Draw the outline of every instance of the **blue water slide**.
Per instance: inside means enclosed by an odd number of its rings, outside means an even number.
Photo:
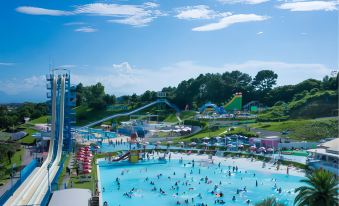
[[[159,99],[155,101],[143,106],[129,112],[117,114],[111,115],[102,119],[98,120],[94,122],[92,122],[78,129],[81,129],[91,127],[97,125],[101,123],[109,120],[115,118],[123,116],[128,116],[138,112],[154,105],[157,104],[163,103],[174,109],[178,114],[180,111],[180,109],[175,105],[169,102],[168,100],[164,99]]]

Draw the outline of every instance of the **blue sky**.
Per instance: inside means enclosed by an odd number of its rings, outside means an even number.
[[[332,70],[338,70],[338,15],[339,1],[253,0],[181,0],[129,1],[125,0],[115,1],[75,1],[70,0],[48,1],[39,0],[31,1],[20,1],[12,0],[2,4],[0,11],[0,102],[41,101],[45,100],[45,83],[44,76],[48,71],[50,66],[70,69],[74,83],[83,82],[86,86],[100,81],[104,84],[108,93],[119,95],[124,94],[141,93],[146,90],[158,90],[165,86],[174,86],[182,80],[194,77],[201,73],[230,71],[236,69],[254,75],[261,69],[272,69],[279,74],[278,85],[297,83],[307,78],[321,79],[325,75],[329,75]]]

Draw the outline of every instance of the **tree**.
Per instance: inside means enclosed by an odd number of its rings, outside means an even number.
[[[99,109],[101,109],[105,108],[106,104],[106,103],[104,100],[105,93],[104,91],[104,87],[100,82],[96,84],[92,86],[91,85],[89,89],[90,93],[86,96],[88,96],[87,99],[88,105],[92,108],[101,110]]]
[[[323,83],[323,88],[326,90],[338,90],[338,81],[339,73],[335,76],[330,77],[326,75],[323,79],[322,85]]]
[[[334,206],[338,205],[338,183],[334,175],[324,170],[317,170],[307,176],[307,178],[300,181],[306,184],[306,186],[302,186],[294,190],[298,193],[294,201],[297,206]]]
[[[83,85],[84,84],[80,83],[76,86],[76,105],[79,106],[85,102],[84,89]]]
[[[257,90],[262,92],[266,92],[272,89],[273,86],[276,85],[276,81],[278,77],[278,75],[271,70],[263,70],[259,71],[253,80],[252,84]]]
[[[255,206],[287,206],[283,203],[277,202],[276,198],[274,197],[271,197],[267,198],[262,201],[255,204]]]

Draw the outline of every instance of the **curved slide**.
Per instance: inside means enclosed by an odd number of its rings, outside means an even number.
[[[58,144],[57,151],[53,151],[55,139],[56,111],[56,95],[57,79],[58,78],[54,77],[53,82],[53,89],[52,108],[52,132],[49,149],[48,155],[43,165],[39,168],[37,172],[32,173],[14,193],[10,199],[5,203],[5,206],[22,205],[39,205],[45,196],[49,189],[48,178],[48,166],[49,168],[49,180],[52,181],[57,173],[59,167],[58,165],[60,161],[62,152],[63,135],[64,115],[64,107],[65,85],[65,79],[63,76],[61,79],[60,107],[59,132]],[[55,160],[53,161],[53,152],[57,152]]]
[[[131,152],[128,152],[124,154],[117,158],[112,160],[112,162],[116,162],[127,159],[129,157],[130,153]]]
[[[176,110],[177,113],[181,112],[180,111],[174,104],[172,104],[165,99],[159,99],[155,101],[143,106],[129,112],[124,113],[116,114],[109,116],[97,121],[93,122],[81,127],[82,128],[90,127],[101,123],[111,119],[123,116],[128,116],[140,111],[147,108],[152,106],[156,104],[163,103],[167,104],[170,107]],[[178,114],[177,116],[178,120],[181,122],[180,118],[178,118]]]

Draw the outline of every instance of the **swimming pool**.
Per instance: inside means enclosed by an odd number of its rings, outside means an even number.
[[[239,169],[238,172],[232,172],[233,166],[231,165],[230,169],[231,176],[229,176],[229,167],[221,165],[208,163],[205,161],[195,161],[193,166],[192,161],[188,160],[171,160],[166,162],[155,160],[149,160],[133,164],[127,162],[111,163],[104,161],[99,162],[100,179],[102,190],[102,202],[107,201],[109,206],[135,206],[146,205],[150,206],[155,205],[167,206],[174,205],[179,201],[181,205],[195,205],[202,203],[213,205],[217,199],[226,201],[226,205],[235,205],[233,206],[248,205],[245,201],[250,200],[250,205],[254,205],[254,203],[272,195],[276,196],[279,200],[289,205],[293,205],[293,201],[295,196],[294,189],[301,185],[300,181],[302,177],[266,173],[253,170],[247,170]],[[281,194],[274,188],[275,184],[277,189],[281,187]],[[223,193],[223,198],[217,197],[221,192]],[[166,193],[160,194],[160,187]],[[237,195],[237,189],[244,190],[245,187],[246,191],[240,191]],[[115,180],[119,177],[119,183]],[[155,187],[157,191],[151,191]],[[232,200],[235,195],[236,201]],[[256,186],[256,179],[259,184]],[[216,194],[210,192],[214,190]],[[129,196],[123,195],[125,192]],[[154,185],[150,184],[154,181]],[[188,204],[184,200],[188,200]],[[201,194],[201,199],[198,195]]]

